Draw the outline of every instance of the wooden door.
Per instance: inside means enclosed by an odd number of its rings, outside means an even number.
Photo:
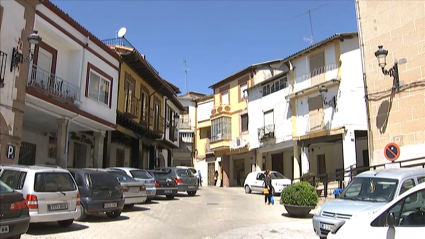
[[[208,186],[215,186],[214,184],[214,180],[215,166],[215,162],[210,162],[212,163],[208,163]]]
[[[326,167],[325,154],[320,154],[322,155],[317,155],[317,173],[318,175],[325,174],[326,174]]]

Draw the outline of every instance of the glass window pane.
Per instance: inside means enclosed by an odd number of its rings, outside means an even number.
[[[89,86],[89,97],[96,100],[99,100],[99,90],[100,78],[98,75],[91,71],[90,73]]]
[[[222,104],[229,104],[229,97],[228,92],[224,92],[223,94],[222,92],[221,99]]]
[[[109,92],[110,82],[104,79],[101,79],[100,93],[99,100],[101,102],[108,105],[109,103]]]

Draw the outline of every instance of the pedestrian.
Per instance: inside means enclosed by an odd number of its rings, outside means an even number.
[[[271,204],[272,190],[271,182],[270,171],[268,170],[267,169],[264,175],[264,189],[265,201],[265,205],[269,205]]]
[[[201,172],[199,169],[198,172],[199,180],[198,178],[199,182],[198,181],[199,185],[200,186],[202,187],[202,177]]]
[[[214,174],[214,186],[218,185],[217,184],[218,176],[218,170],[216,170]]]

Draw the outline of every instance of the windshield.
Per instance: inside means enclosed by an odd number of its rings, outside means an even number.
[[[160,180],[164,180],[171,179],[172,181],[172,178],[168,173],[160,172],[152,172],[157,179]]]
[[[271,175],[271,179],[287,179],[285,176],[278,172],[272,172]]]
[[[133,177],[133,178],[146,179],[150,179],[154,178],[146,171],[140,170],[131,170],[130,172]]]
[[[343,199],[363,201],[382,202],[388,202],[392,200],[395,194],[398,182],[399,181],[395,179],[381,178],[358,177],[354,179],[342,193],[340,198]]]

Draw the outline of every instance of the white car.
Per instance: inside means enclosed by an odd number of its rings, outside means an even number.
[[[425,184],[421,183],[405,192],[383,207],[376,211],[368,213],[356,215],[350,220],[340,222],[327,236],[327,238],[332,239],[345,238],[343,239],[372,238],[401,239],[421,238],[425,233]]]
[[[264,188],[264,175],[265,171],[262,171],[258,172],[252,172],[248,174],[244,182],[245,183],[244,187],[246,193],[257,192],[263,192]],[[270,171],[270,174],[272,182],[272,194],[280,194],[286,186],[291,185],[292,183],[291,179],[286,178],[285,176],[280,173],[276,171]]]
[[[145,186],[146,190],[147,198],[145,202],[147,203],[151,202],[151,200],[155,198],[156,194],[155,180],[153,176],[148,172],[145,170],[136,168],[124,167],[111,167],[107,169],[109,169],[116,170],[124,172],[129,176],[140,182],[143,182]]]
[[[69,171],[58,167],[31,166],[21,165],[12,165],[8,166],[1,166],[1,172],[0,179],[16,191],[22,193],[27,202],[30,216],[30,223],[51,222],[58,222],[59,225],[66,227],[72,225],[74,220],[78,218],[80,214],[80,194],[77,186],[72,176]]]

